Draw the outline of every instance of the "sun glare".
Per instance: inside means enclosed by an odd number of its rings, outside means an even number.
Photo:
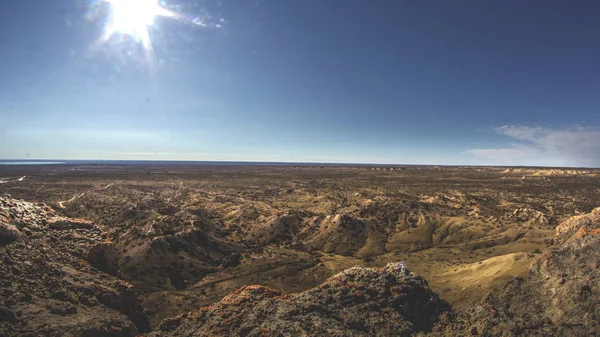
[[[174,16],[171,12],[161,7],[157,0],[104,0],[111,5],[111,15],[106,28],[106,36],[111,37],[114,33],[126,34],[142,42],[145,47],[150,48],[149,28],[154,24],[154,21],[157,16]]]
[[[157,32],[158,28],[155,21],[157,17],[165,17],[179,22],[204,28],[221,28],[225,20],[221,18],[216,18],[204,12],[202,16],[189,15],[184,13],[181,6],[169,5],[166,0],[90,0],[90,17],[94,18],[96,14],[104,20],[104,32],[89,49],[90,54],[96,53],[104,46],[113,46],[112,51],[117,52],[123,52],[124,57],[140,59],[137,46],[141,45],[148,65],[154,67],[156,60],[156,56],[152,39],[152,32]],[[168,8],[174,8],[173,12]]]

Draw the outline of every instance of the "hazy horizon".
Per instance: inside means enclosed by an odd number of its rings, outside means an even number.
[[[465,164],[431,164],[409,163],[394,163],[352,162],[325,162],[303,161],[294,162],[292,161],[257,161],[241,160],[237,161],[229,160],[216,161],[210,160],[201,160],[171,159],[167,160],[145,159],[0,159],[0,165],[36,165],[40,164],[65,165],[102,164],[106,163],[111,164],[142,164],[163,163],[167,164],[171,163],[176,164],[229,164],[242,166],[247,165],[257,165],[261,166],[280,165],[288,166],[295,165],[307,166],[316,165],[350,166],[405,167],[467,167],[498,168],[517,168],[540,169],[600,169],[599,167],[589,166],[546,166],[524,165],[497,165],[475,164],[471,165]]]
[[[589,1],[566,2],[557,0],[518,2],[469,0],[458,2],[352,1],[264,1],[124,0],[52,1],[24,0],[5,4],[0,14],[0,28],[7,33],[1,41],[0,58],[3,72],[0,86],[0,158],[26,160],[31,158],[117,160],[163,160],[463,165],[574,167],[600,167],[599,61],[600,53],[596,35],[600,28],[600,3]]]

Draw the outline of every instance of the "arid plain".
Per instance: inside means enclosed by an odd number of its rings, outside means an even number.
[[[152,327],[159,325],[161,320],[216,303],[236,289],[249,285],[261,285],[286,293],[298,293],[318,286],[334,275],[353,266],[380,267],[399,262],[425,279],[433,291],[456,309],[470,308],[490,293],[498,293],[513,278],[526,276],[530,265],[555,241],[556,226],[573,216],[589,213],[600,204],[600,170],[532,168],[401,166],[344,166],[308,165],[264,166],[156,164],[152,165],[60,165],[0,167],[0,195],[46,205],[47,211],[62,217],[83,219],[97,225],[104,233],[106,243],[95,248],[100,258],[95,267],[134,286]]]

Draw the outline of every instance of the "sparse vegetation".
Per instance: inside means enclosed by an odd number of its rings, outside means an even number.
[[[372,170],[362,167],[218,167],[148,167],[90,166],[76,169],[58,166],[51,168],[27,168],[27,181],[2,183],[0,192],[31,201],[63,206],[54,208],[61,215],[90,220],[101,227],[114,245],[123,278],[135,285],[154,325],[164,319],[214,303],[241,286],[257,284],[290,293],[307,290],[320,284],[333,274],[356,265],[380,266],[400,260],[428,280],[431,287],[457,308],[469,307],[487,293],[500,290],[511,277],[525,275],[530,263],[541,256],[544,247],[551,243],[557,223],[579,212],[589,212],[600,198],[595,170],[580,170],[578,175],[557,171],[551,181],[535,179],[540,170],[507,171],[497,168],[446,168],[410,167],[400,170]],[[6,167],[0,176],[22,175],[21,168]]]

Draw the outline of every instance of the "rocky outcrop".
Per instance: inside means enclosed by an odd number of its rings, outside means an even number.
[[[150,330],[149,322],[135,291],[131,285],[92,266],[88,260],[98,266],[102,264],[107,266],[106,271],[110,271],[113,261],[98,247],[103,247],[106,237],[100,228],[85,220],[58,217],[53,210],[42,204],[34,204],[5,196],[0,198],[0,223],[2,228],[9,228],[17,234],[10,240],[3,240],[0,252],[0,336],[131,336]],[[90,256],[103,256],[103,258],[90,258]]]
[[[368,268],[354,267],[332,277],[318,287],[296,294],[285,294],[270,288],[256,285],[242,287],[211,306],[201,308],[196,312],[185,314],[164,320],[150,336],[197,336],[234,335],[257,336],[298,335],[369,336],[407,335],[418,332],[429,331],[440,315],[451,307],[428,287],[427,283],[423,278],[411,273],[400,263],[392,263],[383,268]]]
[[[511,280],[499,294],[490,294],[479,305],[464,312],[444,315],[435,329],[437,335],[445,335],[459,334],[463,331],[469,331],[474,335],[497,336],[525,335],[542,336],[600,336],[600,274],[598,270],[600,266],[600,207],[588,214],[574,217],[558,225],[554,246],[550,248],[536,261],[531,265],[528,277]]]
[[[559,244],[574,240],[578,240],[591,233],[598,230],[600,226],[600,207],[594,209],[591,213],[579,216],[575,216],[562,223],[556,227],[556,233],[555,242]]]

